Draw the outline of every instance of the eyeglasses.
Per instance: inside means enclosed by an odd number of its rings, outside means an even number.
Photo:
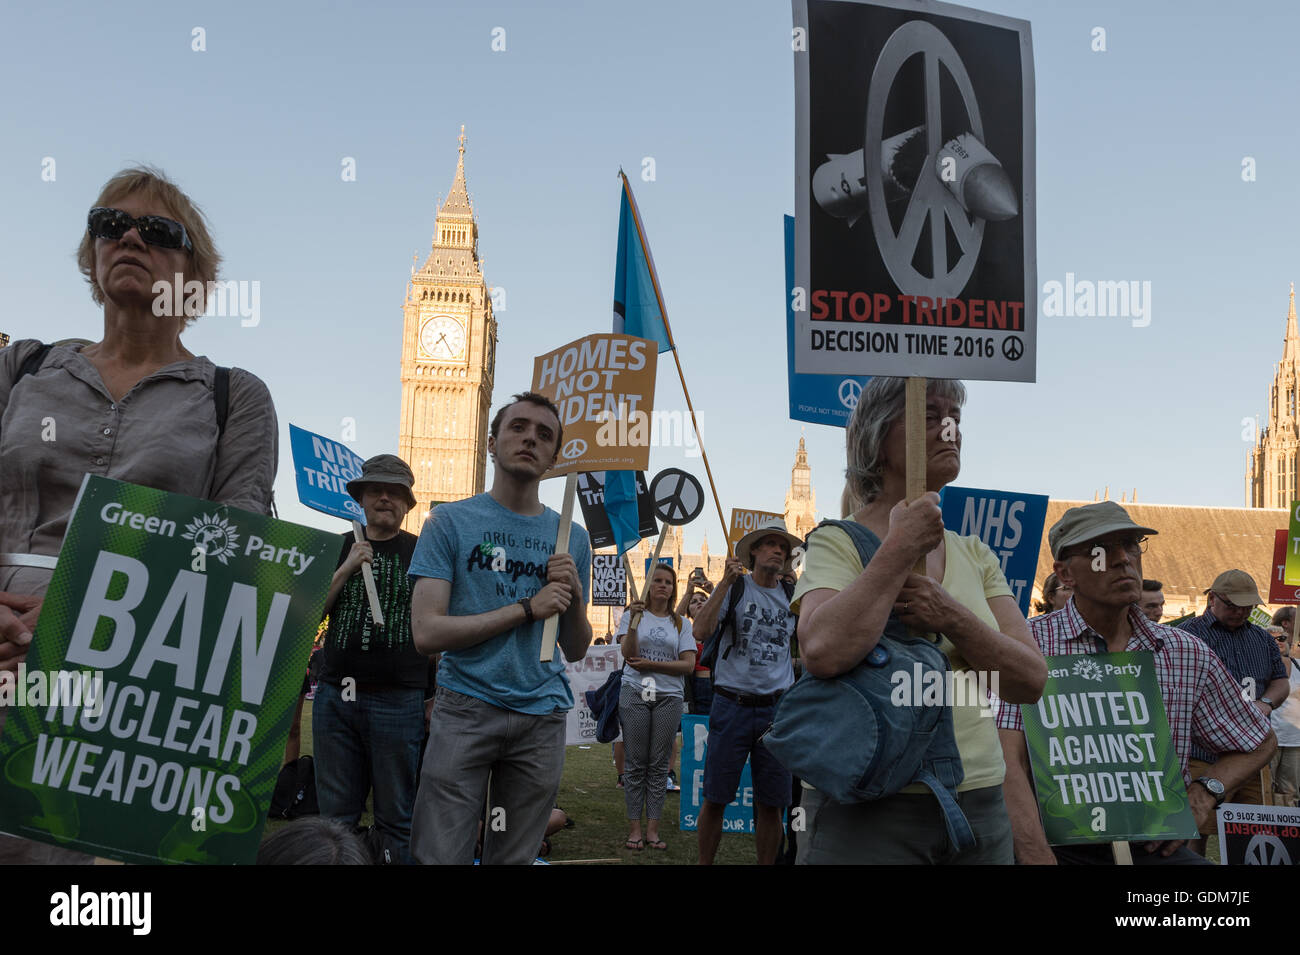
[[[1133,557],[1146,553],[1150,539],[1144,536],[1104,541],[1093,541],[1076,549],[1066,557],[1091,557],[1093,552],[1097,548],[1103,548],[1105,553],[1109,554],[1121,548]]]
[[[1227,610],[1250,610],[1253,605],[1237,605],[1218,594],[1212,592],[1211,595],[1221,602]]]
[[[167,249],[179,249],[192,250],[192,244],[185,228],[181,223],[165,217],[151,215],[135,217],[117,209],[96,206],[89,211],[87,224],[91,237],[118,240],[134,227],[142,240],[148,244]]]

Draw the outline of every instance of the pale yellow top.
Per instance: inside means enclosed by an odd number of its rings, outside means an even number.
[[[938,643],[954,670],[953,709],[955,735],[965,774],[959,792],[1000,785],[1006,773],[992,709],[988,705],[987,690],[997,690],[991,674],[981,681],[969,667],[952,642],[945,637]],[[945,531],[946,563],[942,586],[949,594],[995,631],[999,627],[987,601],[992,597],[1013,596],[995,555],[980,539]],[[791,607],[797,614],[802,595],[819,588],[841,591],[854,582],[863,569],[857,549],[846,532],[837,527],[824,527],[809,536],[803,572],[797,583]],[[908,786],[903,792],[928,792],[925,786]]]

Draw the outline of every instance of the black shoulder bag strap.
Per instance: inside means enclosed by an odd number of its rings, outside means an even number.
[[[730,625],[731,637],[729,644],[718,659],[726,659],[736,642],[738,627],[735,612],[744,594],[744,576],[738,578],[733,584],[728,595],[728,602],[726,611],[719,625],[724,627]]]
[[[13,385],[27,375],[32,374],[39,370],[53,344],[41,344],[21,365],[14,380]]]
[[[215,370],[213,392],[218,432],[218,443],[223,438],[228,414],[230,368],[218,366]]]

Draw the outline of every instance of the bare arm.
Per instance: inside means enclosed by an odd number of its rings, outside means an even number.
[[[724,574],[721,581],[714,588],[708,600],[695,617],[692,626],[701,641],[706,641],[716,628],[719,615],[734,582],[743,575],[744,571],[738,559],[730,557],[726,560]]]
[[[567,660],[573,662],[583,658],[591,644],[592,633],[586,610],[586,598],[576,564],[570,553],[552,554],[548,561],[547,572],[548,585],[543,590],[553,587],[561,588],[565,599],[560,620],[557,641]],[[534,611],[540,619],[542,614],[537,613],[536,599],[534,599]]]
[[[696,651],[684,651],[680,653],[677,661],[657,662],[642,660],[633,663],[634,658],[628,658],[628,664],[641,673],[659,673],[684,677],[688,676],[694,671]]]
[[[332,577],[322,613],[322,618],[329,614],[348,579],[359,570],[363,562],[370,562],[373,558],[373,545],[366,541],[358,542],[354,541],[346,559],[336,570]]]
[[[1006,772],[1003,788],[1005,802],[1012,829],[1015,859],[1022,864],[1056,865],[1057,861],[1047,842],[1040,818],[1037,802],[1031,782],[1031,771],[1023,732],[1016,730],[998,729],[1004,756]]]
[[[926,628],[941,632],[951,640],[972,669],[998,673],[998,694],[1005,702],[1014,704],[1038,702],[1047,678],[1045,658],[1030,634],[1027,623],[1014,599],[1008,595],[990,598],[987,604],[998,625],[996,630],[983,623],[976,615],[949,595],[931,579],[912,575],[897,598],[908,606],[907,611],[899,614],[904,623],[911,625],[916,621]]]
[[[473,647],[526,622],[526,615],[522,606],[515,602],[483,613],[463,616],[454,616],[447,614],[452,582],[436,578],[418,578],[412,593],[411,625],[413,641],[417,650],[425,655]]]
[[[1231,792],[1256,774],[1271,758],[1277,747],[1276,735],[1271,731],[1258,748],[1248,752],[1237,751],[1220,753],[1216,761],[1206,773],[1210,776],[1220,781],[1227,792]],[[1188,787],[1188,803],[1201,834],[1209,836],[1217,831],[1216,799],[1205,786],[1194,781]]]
[[[1269,715],[1274,711],[1282,706],[1289,694],[1290,688],[1290,681],[1289,677],[1273,680],[1268,684],[1263,695],[1267,697],[1275,705],[1264,715]]]
[[[941,544],[944,531],[937,493],[930,492],[910,503],[900,502],[890,510],[889,529],[880,547],[868,564],[851,584],[838,592],[831,588],[815,589],[803,595],[800,604],[799,636],[803,663],[806,671],[819,678],[829,678],[850,671],[876,646],[897,600],[897,596],[916,562]]]

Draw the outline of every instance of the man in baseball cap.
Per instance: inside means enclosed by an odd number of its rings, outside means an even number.
[[[1221,572],[1206,591],[1208,602],[1205,613],[1181,623],[1180,628],[1196,635],[1216,654],[1237,683],[1242,697],[1251,701],[1267,719],[1281,705],[1289,694],[1290,683],[1276,643],[1267,630],[1249,621],[1250,609],[1264,602],[1251,575],[1239,568]],[[1264,797],[1259,775],[1255,773],[1237,789],[1226,794],[1227,801],[1260,805]],[[1213,775],[1216,759],[1213,753],[1194,746],[1189,768],[1194,776]]]
[[[410,836],[420,750],[424,735],[424,698],[429,679],[429,662],[414,646],[411,630],[411,592],[408,573],[417,538],[401,529],[402,521],[416,502],[412,489],[414,478],[410,467],[395,454],[379,454],[365,461],[361,475],[346,484],[347,492],[361,505],[367,521],[362,542],[350,532],[342,536],[338,562],[324,606],[330,620],[323,648],[323,666],[313,706],[312,728],[320,815],[357,826],[373,786],[374,823],[390,861],[411,863]],[[373,619],[361,568],[371,566],[384,620],[382,627]]]
[[[1259,709],[1243,700],[1239,688],[1215,654],[1196,636],[1148,620],[1136,606],[1142,592],[1142,555],[1153,529],[1139,525],[1115,502],[1101,502],[1069,509],[1048,532],[1054,570],[1063,585],[1073,587],[1074,595],[1062,610],[1028,621],[1032,633],[1045,657],[1147,650],[1152,654],[1156,679],[1166,706],[1173,744],[1183,767],[1190,807],[1202,833],[1213,831],[1216,809],[1226,794],[1258,774],[1277,744],[1268,721]],[[1016,860],[1022,863],[1106,864],[1112,860],[1110,846],[1049,847],[1040,822],[1019,707],[1004,705],[998,709],[997,723],[1006,763],[1005,797],[1013,831]],[[1134,864],[1205,862],[1179,842],[1148,843],[1132,851]],[[1193,745],[1218,754],[1213,776],[1188,774],[1189,758]]]

